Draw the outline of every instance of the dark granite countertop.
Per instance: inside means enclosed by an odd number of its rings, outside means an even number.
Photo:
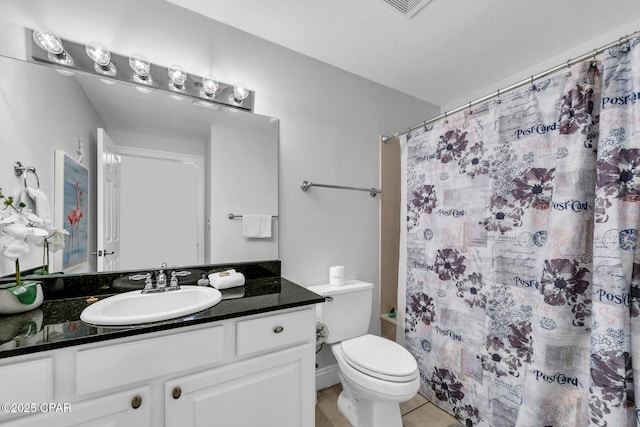
[[[280,276],[280,261],[270,261],[259,263],[247,263],[186,267],[179,270],[193,269],[205,273],[233,268],[245,275],[246,281],[244,286],[221,291],[223,300],[213,307],[194,314],[170,320],[126,327],[100,327],[88,324],[80,320],[80,314],[89,304],[86,299],[93,296],[101,299],[117,293],[130,290],[118,286],[118,279],[138,272],[100,273],[77,275],[52,275],[43,279],[45,301],[40,307],[25,313],[8,316],[0,316],[0,359],[14,356],[159,331],[284,309],[304,306],[323,302],[324,298]],[[187,281],[182,286],[193,285]]]

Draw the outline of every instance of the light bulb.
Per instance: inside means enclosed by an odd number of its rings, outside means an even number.
[[[86,44],[86,52],[89,57],[97,64],[102,67],[108,66],[110,62],[110,53],[108,49],[102,44],[98,42],[93,41]]]
[[[150,78],[150,64],[148,60],[143,55],[139,54],[134,54],[129,57],[129,64],[131,68],[135,74],[134,79],[141,80],[146,83]]]
[[[249,94],[249,91],[247,87],[244,83],[235,83],[233,89],[233,99],[236,103],[240,103],[245,99],[246,99]]]
[[[214,95],[218,91],[219,85],[218,81],[216,77],[212,75],[205,75],[202,79],[202,84],[205,95],[210,97]]]
[[[110,60],[111,59],[109,50],[102,44],[98,42],[93,41],[86,44],[85,50],[88,56],[94,63],[94,69],[98,72],[104,74],[111,75],[115,75],[116,70]]]
[[[54,62],[64,65],[72,65],[73,61],[71,57],[64,49],[61,39],[57,36],[51,33],[39,31],[34,31],[32,35],[34,42],[42,49],[47,52],[48,59]]]
[[[33,31],[33,38],[35,42],[39,47],[48,52],[54,55],[59,55],[63,53],[64,49],[60,38],[53,34],[47,32],[37,31]]]
[[[180,65],[174,64],[168,68],[168,74],[171,81],[173,85],[177,88],[182,88],[187,78],[187,73]]]

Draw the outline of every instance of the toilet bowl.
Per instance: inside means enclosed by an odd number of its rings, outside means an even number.
[[[407,350],[394,342],[374,335],[365,335],[343,342],[332,345],[331,349],[338,363],[338,373],[343,389],[338,401],[338,408],[353,426],[382,427],[402,427],[399,403],[409,400],[417,393],[420,381],[416,362]],[[370,347],[378,347],[370,351],[366,350]]]
[[[327,297],[326,302],[317,306],[318,320],[326,325],[328,332],[325,343],[331,344],[331,350],[337,361],[339,378],[343,388],[338,400],[338,407],[340,411],[354,427],[402,427],[402,423],[399,403],[410,399],[417,393],[420,383],[420,378],[416,360],[405,348],[390,340],[375,335],[367,334],[372,302],[372,284],[359,281],[348,281],[342,286],[319,285],[307,288],[320,295]]]

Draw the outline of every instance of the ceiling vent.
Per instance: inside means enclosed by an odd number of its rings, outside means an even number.
[[[383,0],[381,1],[389,5],[401,13],[406,17],[411,18],[429,3],[432,1],[430,0]]]

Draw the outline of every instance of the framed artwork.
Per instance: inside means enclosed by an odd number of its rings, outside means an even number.
[[[89,178],[88,169],[61,150],[55,150],[55,207],[56,227],[63,228],[68,231],[69,235],[65,236],[65,247],[57,257],[55,265],[63,270],[79,267],[88,262],[89,210]]]

